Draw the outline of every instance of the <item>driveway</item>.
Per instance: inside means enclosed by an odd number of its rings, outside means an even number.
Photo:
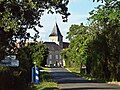
[[[99,82],[90,80],[86,80],[78,76],[73,73],[67,71],[66,69],[62,68],[51,68],[49,72],[50,72],[51,75],[53,80],[58,83],[58,87],[62,90],[120,90],[120,86],[110,84],[104,83]]]

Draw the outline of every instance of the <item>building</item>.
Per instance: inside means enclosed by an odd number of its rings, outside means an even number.
[[[69,43],[65,42],[63,42],[63,37],[61,33],[57,24],[56,22],[55,25],[56,26],[54,26],[52,31],[49,36],[49,42],[44,42],[44,44],[46,44],[48,46],[49,50],[49,54],[47,60],[47,65],[54,66],[59,66],[57,67],[64,66],[65,66],[64,61],[61,55],[61,52],[63,49],[68,47]]]

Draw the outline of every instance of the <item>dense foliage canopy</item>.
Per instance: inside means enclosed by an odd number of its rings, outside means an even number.
[[[66,63],[68,66],[72,66],[76,68],[79,67],[81,71],[82,70],[82,66],[85,65],[86,65],[86,70],[88,75],[89,74],[94,77],[105,80],[110,81],[114,80],[112,81],[120,80],[119,76],[120,72],[120,30],[120,1],[118,0],[109,0],[105,2],[104,5],[100,5],[92,11],[90,12],[90,16],[88,19],[90,24],[88,26],[82,25],[84,24],[76,25],[72,25],[70,28],[70,30],[67,37],[70,41],[70,43],[69,48],[65,49],[62,53],[62,54],[66,61]]]
[[[37,26],[42,27],[40,20],[44,13],[59,13],[61,16],[64,22],[67,21],[67,17],[71,14],[67,12],[69,11],[68,10],[67,5],[69,0],[0,0],[0,61],[3,59],[5,55],[13,54],[17,54],[17,58],[20,62],[20,66],[18,68],[6,67],[1,67],[0,65],[0,81],[2,81],[0,87],[1,90],[17,89],[18,90],[26,90],[25,88],[31,80],[31,70],[32,64],[35,60],[37,63],[37,65],[41,65],[40,64],[44,65],[46,63],[42,63],[44,62],[47,55],[47,47],[40,43],[35,45],[32,45],[25,47],[26,41],[27,39],[31,38],[35,41],[38,36],[39,31],[34,27]],[[33,36],[35,37],[31,37],[29,33],[25,32],[29,29],[32,29],[36,31],[36,34]],[[20,47],[16,47],[16,42],[19,41]],[[5,87],[5,85],[8,85],[8,87]]]
[[[30,82],[31,80],[31,67],[33,66],[33,62],[37,62],[37,66],[46,64],[44,63],[46,56],[47,58],[48,50],[46,46],[45,46],[41,43],[35,43],[31,45],[27,46],[25,46],[26,42],[27,39],[31,38],[35,41],[38,36],[39,31],[34,27],[37,26],[42,27],[40,20],[42,16],[43,16],[45,12],[50,13],[59,13],[62,17],[63,21],[66,22],[68,17],[70,14],[67,7],[69,0],[0,0],[0,60],[2,60],[6,54],[17,54],[17,57],[20,61],[20,66],[15,68],[16,67],[1,67],[0,65],[0,89],[3,90],[15,89],[20,90],[27,90],[26,88]],[[84,65],[86,65],[86,69],[87,73],[98,78],[101,78],[105,80],[120,80],[120,76],[119,78],[120,72],[120,47],[119,49],[120,43],[120,6],[120,1],[116,0],[91,0],[94,1],[101,1],[105,3],[105,5],[101,5],[94,10],[90,12],[90,16],[91,15],[89,19],[90,25],[86,26],[82,24],[78,25],[72,25],[69,32],[67,37],[70,41],[70,43],[69,48],[63,50],[62,54],[65,60],[67,65],[81,68]],[[36,31],[36,34],[32,38],[29,33],[26,33],[27,29],[32,29]],[[20,48],[17,48],[16,45],[17,40],[21,41],[20,42]]]
[[[67,12],[69,11],[68,10],[67,5],[69,1],[70,0],[0,0],[0,45],[2,45],[1,49],[7,49],[6,50],[6,52],[10,53],[14,53],[15,50],[13,50],[15,46],[15,42],[19,39],[19,40],[21,43],[25,43],[27,41],[25,40],[31,38],[35,40],[39,37],[38,36],[39,31],[34,27],[37,26],[42,27],[41,23],[40,22],[41,17],[43,16],[45,12],[50,13],[57,13],[61,14],[63,21],[67,21],[67,17],[71,14]],[[34,29],[36,32],[37,33],[33,36],[35,37],[31,37],[29,33],[26,32],[27,29]],[[0,51],[1,53],[1,50]]]
[[[30,52],[29,52],[31,56],[30,56],[33,63],[35,62],[37,66],[45,66],[48,53],[49,53],[48,48],[48,47],[41,42],[37,42],[39,43],[31,43],[29,46]]]

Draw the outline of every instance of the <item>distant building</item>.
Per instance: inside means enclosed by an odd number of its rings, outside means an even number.
[[[61,52],[63,49],[68,47],[69,43],[65,42],[63,42],[63,37],[61,33],[57,24],[58,23],[56,23],[50,35],[49,36],[49,42],[44,42],[44,44],[48,46],[49,50],[49,54],[47,60],[47,65],[54,66],[59,66],[57,67],[61,66],[65,66],[63,58],[61,56]]]

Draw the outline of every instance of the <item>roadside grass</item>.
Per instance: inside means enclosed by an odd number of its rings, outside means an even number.
[[[43,71],[40,72],[40,80],[39,84],[35,84],[33,85],[32,90],[59,90],[57,84],[57,83],[52,80],[50,74],[46,71],[50,69],[48,68],[43,68]]]
[[[92,75],[84,74],[85,73],[81,74],[79,68],[75,68],[67,67],[65,68],[70,72],[72,72],[81,77],[87,80],[95,80],[101,82],[105,82],[109,84],[113,84],[118,85],[120,86],[120,81],[115,81],[107,82],[101,79],[90,76]]]
[[[31,89],[34,90],[58,90],[57,85],[56,83],[52,82],[43,82],[37,85],[33,85],[35,86]]]
[[[88,75],[84,73],[83,74],[84,71],[81,72],[83,73],[80,73],[80,69],[79,68],[75,68],[67,67],[66,69],[71,72],[72,72],[81,77],[87,80],[98,80],[96,78],[91,76],[92,75]]]
[[[76,73],[78,73],[79,75],[80,71],[78,68],[74,68],[68,67],[70,68],[67,67],[66,69],[71,72]]]

